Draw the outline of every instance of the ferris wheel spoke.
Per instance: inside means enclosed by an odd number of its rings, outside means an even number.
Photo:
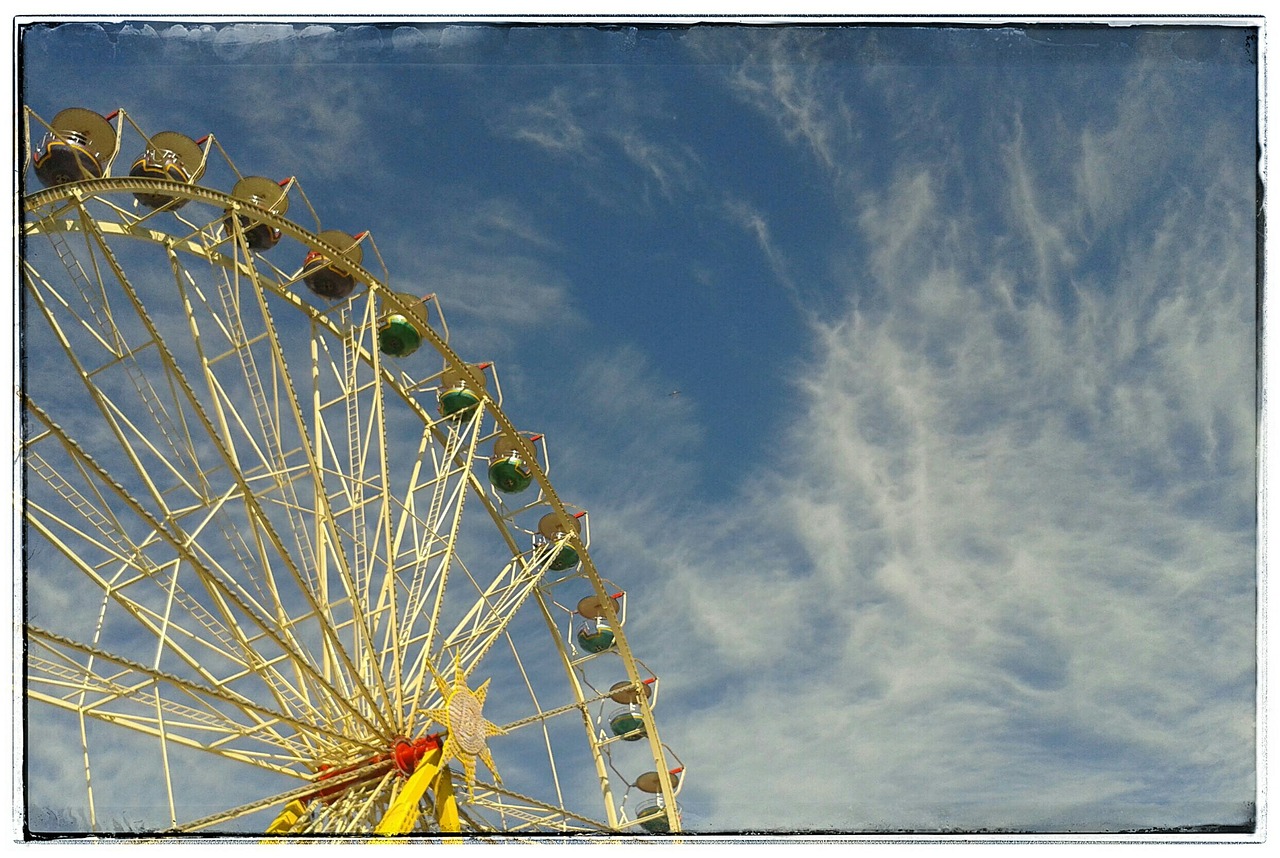
[[[165,444],[183,466],[190,465],[194,458],[194,446],[189,433],[168,414],[162,399],[150,382],[151,371],[140,363],[139,356],[143,351],[157,344],[154,330],[148,326],[148,336],[142,337],[137,346],[130,346],[124,327],[112,309],[107,286],[110,277],[122,282],[125,275],[109,245],[106,234],[89,215],[86,207],[81,203],[78,207],[79,217],[74,225],[82,232],[93,277],[92,286],[78,258],[66,248],[63,233],[51,231],[48,235],[72,282],[77,284],[81,299],[95,328],[91,333],[107,346],[107,350],[121,365],[140,404],[152,419]],[[181,420],[181,405],[170,383],[171,402],[176,406]]]
[[[65,326],[72,330],[86,335],[104,352],[118,360],[121,356],[118,343],[111,340],[109,331],[104,331],[101,318],[87,318],[85,310],[80,306],[88,303],[88,283],[83,271],[78,264],[68,265],[68,271],[75,271],[77,275],[67,277],[78,285],[81,299],[79,305],[33,266],[29,260],[23,259],[21,265],[24,282],[34,299],[54,309],[52,313],[45,313],[52,319],[63,319],[75,324]],[[48,233],[47,237],[60,239],[51,243],[55,253],[68,253],[65,240],[61,233]],[[53,321],[56,330],[63,327],[59,321]],[[93,317],[92,307],[88,307],[88,316]]]
[[[80,199],[69,201],[66,213],[74,214],[72,220],[60,223],[56,217],[46,218],[44,222],[46,238],[57,257],[68,282],[79,294],[80,304],[76,305],[64,299],[64,303],[91,334],[100,340],[109,352],[117,353],[122,344],[119,331],[111,322],[110,302],[102,268],[87,226],[93,219]],[[82,251],[75,250],[68,240],[68,236],[78,236],[84,247]]]
[[[333,495],[343,499],[342,508],[327,507],[331,544],[337,550],[343,586],[359,617],[353,628],[360,634],[356,645],[361,669],[382,700],[395,711],[402,709],[398,700],[399,676],[385,672],[377,654],[386,651],[386,642],[379,643],[378,625],[385,622],[394,630],[395,615],[370,606],[374,570],[389,553],[391,506],[382,392],[376,349],[361,339],[376,308],[371,295],[364,303],[365,322],[357,322],[345,305],[339,315],[340,326],[345,329],[340,362],[333,359],[313,328],[313,365],[321,357],[315,343],[322,342],[331,378],[343,394],[322,404],[319,384],[322,371],[318,366],[313,369],[317,405],[316,430],[334,468],[317,472],[327,505]],[[336,482],[336,491],[327,486]]]
[[[279,370],[272,355],[266,355],[273,382],[269,387],[263,380],[252,347],[268,338],[266,334],[249,337],[240,314],[239,302],[231,294],[231,279],[223,269],[213,273],[222,297],[222,313],[215,316],[228,339],[222,352],[211,358],[200,333],[190,297],[179,278],[178,282],[190,322],[192,339],[213,404],[221,439],[231,459],[231,466],[256,483],[264,480],[270,489],[258,484],[255,489],[263,499],[278,498],[294,537],[299,561],[290,571],[299,567],[308,586],[315,587],[315,561],[308,528],[303,526],[295,483],[307,473],[304,461],[290,465],[277,421],[277,414],[297,411],[287,407],[289,390],[277,395],[274,403],[269,400],[267,389],[277,389]],[[238,385],[231,390],[232,374],[221,372],[221,366],[230,363],[236,365]],[[255,465],[244,462],[241,448],[248,452]],[[170,249],[170,264],[178,265],[176,257]],[[249,400],[250,408],[244,409],[244,398]]]
[[[33,696],[52,705],[149,735],[158,735],[161,731],[154,709],[158,706],[167,716],[164,733],[179,744],[296,777],[307,775],[299,765],[305,758],[306,742],[288,737],[308,722],[289,713],[261,705],[224,683],[203,683],[152,668],[28,624],[26,637],[34,653],[31,659]],[[321,728],[306,731],[313,741],[338,741],[341,734]]]
[[[348,407],[349,395],[324,404],[318,386],[313,397],[315,437],[311,442],[288,367],[282,355],[271,314],[265,303],[265,290],[256,290],[264,334],[245,341],[247,345],[267,342],[274,375],[273,387],[281,391],[278,401],[269,409],[258,406],[266,436],[277,435],[266,419],[266,414],[291,413],[304,463],[297,473],[310,480],[311,501],[300,503],[292,483],[287,484],[283,503],[294,535],[310,533],[307,517],[313,518],[318,540],[313,548],[309,539],[299,536],[304,568],[315,571],[297,584],[314,604],[313,613],[331,628],[349,627],[353,636],[351,651],[358,656],[353,663],[345,650],[331,635],[323,645],[326,673],[335,676],[335,681],[354,687],[363,683],[372,685],[369,703],[376,710],[376,700],[388,697],[381,679],[360,664],[372,664],[373,647],[370,623],[364,608],[367,589],[355,581],[364,546],[362,529],[353,528],[346,533],[337,525],[343,510],[332,507],[334,493],[325,479],[343,473],[325,466],[325,461],[343,462],[333,451],[333,441],[322,417],[329,406]],[[312,318],[312,382],[320,377],[326,343],[317,336],[317,318]],[[335,569],[342,589],[341,595],[331,594],[325,569]],[[234,332],[242,328],[237,322],[223,323],[224,329]],[[226,317],[239,302],[224,301]],[[251,388],[262,389],[263,385],[252,381],[253,375],[247,372]],[[358,563],[353,564],[347,547],[354,547]],[[344,620],[333,612],[340,608],[351,616]],[[331,674],[331,667],[342,665],[343,671]],[[284,473],[284,467],[272,471],[267,463],[268,473]],[[364,509],[359,503],[352,502],[347,508]],[[350,481],[341,492],[350,496]],[[212,385],[217,383],[216,377],[208,372]],[[251,272],[252,264],[240,266]]]
[[[446,555],[447,547],[432,533],[425,520],[418,517],[416,499],[422,484],[423,466],[434,438],[429,429],[425,429],[421,434],[408,479],[408,487],[399,505],[388,568],[396,577],[407,577],[409,581],[404,600],[405,620],[402,624],[403,631],[398,642],[400,653],[407,652],[412,640],[409,636],[415,628],[410,619],[421,614],[426,603],[427,594],[438,585],[445,571],[444,564],[437,561]],[[444,481],[437,479],[433,486],[434,490],[444,490]],[[433,490],[431,507],[435,507],[435,494]]]
[[[581,700],[546,709],[539,708],[535,714],[501,725],[500,728],[504,734],[508,734],[518,729],[531,726],[540,726],[552,719],[563,715],[572,714],[581,715],[585,706],[591,703],[600,702],[608,697],[608,693],[599,693],[589,697],[585,697]]]
[[[374,806],[395,774],[389,770],[377,773],[378,783],[371,787],[361,786],[352,789],[350,785],[365,775],[365,771],[352,771],[343,776],[326,781],[326,787],[318,789],[315,783],[278,793],[182,824],[180,832],[197,832],[252,816],[264,810],[287,807],[294,803],[311,803],[319,790],[332,789],[336,797],[328,801],[321,799],[322,809],[308,812],[307,819],[286,828],[285,833],[298,834],[340,832],[350,829],[331,825],[336,822],[345,827],[353,818],[367,817],[370,806]],[[323,825],[328,821],[332,827]]]
[[[230,688],[251,678],[266,684],[283,711],[294,712],[298,718],[315,718],[321,714],[304,701],[279,671],[279,666],[260,656],[251,641],[233,634],[178,585],[177,574],[166,570],[143,558],[125,568],[145,567],[145,573],[128,580],[104,579],[75,552],[68,549],[64,552],[68,559],[87,576],[97,581],[106,598],[121,606],[155,642],[155,662],[159,664],[162,654],[167,653],[177,658],[184,668],[203,681],[221,688]],[[157,593],[166,599],[157,607],[132,597],[132,592],[145,585],[150,585],[147,592]],[[51,536],[50,543],[63,544],[48,533],[38,516],[29,519],[36,530]],[[219,678],[210,667],[214,664],[224,665],[223,675]],[[283,653],[276,661],[289,661]]]
[[[477,664],[504,633],[517,612],[536,591],[542,576],[555,554],[554,550],[536,554],[532,559],[520,555],[512,559],[495,579],[484,587],[472,577],[472,582],[480,594],[473,606],[444,641],[442,649],[454,652],[454,658],[467,673]]]
[[[345,664],[346,675],[337,679],[345,685],[367,686],[370,706],[378,712],[376,701],[389,696],[383,678],[361,668],[359,663],[370,658],[372,647],[368,621],[359,608],[365,603],[352,577],[360,573],[359,556],[364,537],[360,530],[355,530],[350,543],[357,548],[357,562],[353,567],[344,548],[324,476],[315,455],[322,441],[317,437],[313,444],[269,308],[263,290],[254,290],[270,354],[275,387],[279,389],[283,407],[278,402],[273,410],[260,409],[264,433],[276,439],[275,444],[279,447],[278,432],[270,427],[269,415],[283,411],[291,416],[290,427],[298,435],[298,447],[306,458],[307,466],[303,473],[309,475],[314,508],[314,525],[305,519],[306,505],[300,503],[292,482],[287,483],[286,503],[291,528],[297,537],[305,568],[311,573],[297,584],[308,593],[317,613],[328,628],[336,629],[340,621],[333,611],[340,604],[353,615],[350,624],[354,637],[352,651],[359,655],[354,663],[337,641],[336,633],[324,642],[326,659],[329,664]],[[318,555],[334,561],[345,595],[345,599],[335,600],[329,595],[326,575],[310,536],[312,526],[316,527],[320,547],[329,546]],[[283,451],[276,453],[283,465]],[[312,375],[316,375],[314,351]],[[252,272],[254,267],[250,261],[246,269]]]
[[[240,356],[244,379],[254,404],[261,435],[269,451],[272,463],[282,472],[286,470],[286,458],[281,431],[282,425],[287,424],[291,432],[296,433],[299,448],[304,451],[310,448],[307,427],[280,344],[278,333],[264,293],[259,289],[251,288],[259,313],[263,338],[269,349],[268,356],[273,390],[278,390],[273,403],[267,401],[266,390],[240,319],[236,304],[232,303],[230,281],[224,268],[219,283],[227,287],[223,292],[224,318],[232,320],[237,352]],[[280,478],[277,483],[290,511],[290,523],[295,533],[309,586],[316,587],[315,551],[311,541],[311,529],[300,519],[294,519],[292,511],[301,508],[293,480]],[[246,253],[244,269],[251,284],[259,282],[252,255]],[[237,266],[237,286],[242,280]]]
[[[471,472],[479,439],[479,419],[474,417],[435,440],[443,442],[443,452],[430,442],[434,433],[424,431],[406,492],[396,536],[387,552],[386,572],[376,595],[372,596],[375,614],[386,618],[382,670],[399,670],[401,697],[397,708],[407,716],[423,707],[423,696],[442,683],[443,667],[433,645],[444,610],[452,567],[462,565],[455,552]],[[425,482],[420,481],[428,447],[435,460],[431,471],[435,477]],[[418,518],[416,496],[426,494],[426,512]],[[413,531],[414,541],[402,550],[404,529]],[[388,518],[395,512],[392,506],[386,505]],[[408,664],[408,653],[416,652],[412,664]],[[425,618],[425,628],[417,618]]]
[[[246,508],[253,526],[253,534],[260,548],[269,548],[282,562],[288,573],[300,584],[299,591],[308,604],[309,611],[319,615],[324,614],[315,598],[314,587],[309,585],[309,577],[284,544],[263,507],[261,496],[250,489],[232,450],[230,437],[217,431],[203,410],[176,364],[173,354],[166,348],[138,295],[111,254],[101,231],[95,231],[104,255],[108,256],[125,292],[130,298],[139,317],[157,345],[164,363],[203,425],[206,433],[222,457],[224,465],[242,489]],[[369,690],[357,683],[348,689],[369,701],[368,711],[376,718],[382,718]],[[331,643],[331,651],[336,653],[353,676],[357,673],[343,648]],[[266,424],[269,411],[259,394],[255,400],[260,419]],[[205,378],[216,388],[216,378],[207,361],[203,360]],[[286,498],[286,507],[291,511],[297,508],[296,499]],[[333,635],[330,624],[321,623],[322,634]],[[306,531],[304,526],[296,526],[293,532]],[[275,607],[278,615],[283,605],[278,602]],[[270,593],[279,592],[272,586],[267,586]],[[263,564],[263,570],[270,570],[270,564]],[[246,369],[246,377],[252,378],[250,371]]]
[[[102,485],[115,492],[138,517],[149,525],[157,537],[161,539],[189,565],[209,594],[210,602],[223,617],[229,630],[236,636],[241,651],[251,654],[267,642],[280,651],[290,655],[289,666],[316,687],[323,690],[326,696],[350,717],[372,730],[373,725],[354,703],[326,681],[311,663],[305,652],[290,643],[291,628],[268,619],[253,608],[234,581],[229,581],[201,563],[188,541],[172,534],[168,526],[156,519],[95,463],[82,453],[76,443],[61,433],[38,406],[28,402],[30,412],[40,418],[84,468],[93,472]],[[251,640],[240,628],[241,619],[257,627],[259,636]],[[320,627],[327,633],[332,632],[323,622]]]
[[[498,817],[504,820],[503,824],[490,823],[493,828],[508,831],[543,831],[550,830],[607,832],[614,828],[606,822],[573,812],[562,806],[548,803],[515,791],[507,787],[477,780],[474,794],[466,799],[466,806],[472,813]]]
[[[177,559],[160,567],[140,550],[131,558],[116,555],[119,571],[108,578],[103,575],[64,540],[54,533],[37,510],[28,517],[30,525],[59,549],[72,566],[102,589],[103,598],[115,602],[157,642],[157,660],[163,652],[169,652],[188,668],[208,680],[214,678],[204,665],[212,657],[246,669],[249,664],[241,659],[236,644],[212,616],[201,610],[197,612],[198,604],[177,585],[177,573],[166,570],[178,564]],[[165,597],[165,602],[158,608],[132,596],[133,590],[148,584],[148,592]],[[184,611],[198,623],[198,631],[192,632],[175,618],[174,611]],[[133,572],[131,576],[122,578],[125,572]]]
[[[580,684],[575,681],[571,684],[575,700],[560,707],[547,707],[542,703],[515,641],[508,630],[503,635],[507,642],[510,653],[529,697],[534,713],[526,718],[500,726],[503,735],[511,735],[516,729],[536,723],[541,736],[551,782],[558,807],[565,805],[560,772],[555,760],[554,750],[548,721],[556,716],[576,711],[589,726],[590,717],[585,704],[589,702],[583,698]],[[556,633],[555,625],[545,607],[541,593],[536,593],[536,599],[552,633]]]
[[[29,459],[48,484],[60,486],[59,493],[110,545],[77,529],[38,503],[30,501],[27,516],[29,525],[54,545],[71,564],[100,588],[106,598],[118,603],[156,642],[157,661],[163,652],[168,652],[205,679],[213,682],[213,675],[204,667],[212,657],[226,664],[238,674],[254,669],[265,674],[264,678],[280,691],[282,679],[274,666],[257,659],[244,638],[216,619],[204,606],[178,583],[178,571],[183,559],[175,557],[161,564],[152,559],[147,549],[163,543],[154,530],[143,545],[133,542],[113,515],[103,514],[56,473],[36,451],[29,451]],[[110,563],[118,570],[109,576],[98,570]]]
[[[111,432],[120,452],[130,463],[132,475],[166,517],[171,515],[166,494],[159,489],[155,481],[156,470],[169,472],[176,475],[180,485],[189,489],[193,488],[184,477],[166,464],[166,459],[128,417],[120,406],[111,400],[99,379],[80,360],[59,326],[39,290],[33,288],[28,291],[37,299],[33,302],[40,309],[71,364],[76,377],[84,387],[103,419],[103,423]],[[127,363],[122,355],[102,367],[117,363]],[[136,349],[128,352],[129,358],[136,354]]]
[[[299,827],[294,829],[295,833],[342,833],[350,830],[353,824],[364,830],[372,831],[388,807],[400,776],[395,770],[384,766],[381,770],[375,769],[375,776],[372,780],[360,779],[330,797],[312,803],[309,817]]]

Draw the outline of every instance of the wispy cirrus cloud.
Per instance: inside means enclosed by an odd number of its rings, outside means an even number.
[[[445,295],[450,324],[464,331],[469,348],[483,352],[503,354],[536,328],[550,324],[573,326],[580,320],[572,302],[570,279],[555,262],[560,251],[555,241],[540,227],[533,215],[511,198],[478,196],[471,188],[437,189],[437,195],[452,200],[429,222],[423,222],[420,236],[401,236],[402,242],[388,250],[400,262],[394,284],[411,284],[412,291]]]
[[[513,110],[509,122],[509,133],[517,139],[527,141],[543,149],[560,154],[581,154],[585,152],[588,133],[576,114],[574,100],[565,87],[557,87],[550,92],[547,97],[539,102],[521,106]]]
[[[671,200],[686,195],[697,188],[697,156],[684,147],[673,147],[667,142],[661,142],[648,136],[637,128],[611,131],[613,140],[630,162],[650,178],[664,198]]]
[[[1218,477],[1172,476],[1144,485],[1145,466],[1127,446],[1137,415],[1118,412],[1083,435],[1063,398],[1073,394],[1060,378],[1099,334],[1062,323],[1039,306],[1001,321],[981,305],[980,285],[942,275],[917,286],[945,307],[932,316],[908,307],[879,321],[856,313],[821,327],[818,368],[808,378],[799,421],[784,436],[779,459],[747,478],[758,487],[734,498],[735,512],[666,521],[647,546],[650,559],[669,558],[661,624],[682,629],[691,642],[684,694],[715,677],[715,708],[665,728],[699,767],[706,794],[717,796],[714,818],[726,827],[1011,827],[1057,829],[1185,823],[1188,803],[1203,802],[1208,819],[1241,815],[1252,784],[1253,558],[1251,533],[1184,506],[1197,492],[1219,490],[1238,497],[1249,492],[1247,397],[1235,395],[1237,435]],[[1112,365],[1113,396],[1157,403],[1182,383],[1173,359],[1165,377],[1137,384]],[[763,735],[781,774],[768,785],[781,810],[775,818],[760,811],[751,736]],[[695,727],[698,719],[720,715],[745,729],[731,740]],[[952,364],[922,352],[921,341],[951,338]],[[1198,362],[1230,349],[1238,332],[1200,350]],[[1013,324],[1026,339],[1004,340],[997,327]],[[1169,418],[1163,409],[1141,415],[1148,426]],[[1110,358],[1090,351],[1098,377]]]
[[[996,219],[966,207],[975,193],[953,194],[966,167],[902,149],[886,184],[848,197],[849,243],[869,253],[832,264],[849,300],[844,312],[812,324],[814,360],[794,377],[795,421],[759,429],[778,434],[775,458],[747,464],[715,510],[680,510],[658,489],[621,505],[634,536],[625,555],[635,574],[661,566],[647,593],[663,610],[631,622],[650,641],[678,628],[683,638],[657,644],[663,660],[683,665],[667,682],[680,695],[709,698],[706,708],[664,722],[664,736],[699,766],[685,800],[705,808],[723,829],[1012,827],[1027,830],[1101,830],[1247,819],[1254,782],[1254,427],[1252,189],[1248,162],[1192,158],[1182,176],[1197,189],[1156,188],[1136,207],[1126,158],[1098,159],[1090,141],[1106,138],[1112,150],[1138,153],[1151,177],[1179,162],[1191,140],[1144,148],[1153,124],[1124,110],[1046,151],[1045,127],[1003,122],[999,181],[981,194],[1007,203]],[[1099,210],[1099,187],[1116,188],[1106,236],[1081,228]],[[737,221],[782,258],[765,221],[740,205]],[[734,725],[729,732],[705,729],[708,719]]]
[[[792,297],[798,306],[804,305],[794,276],[791,272],[784,252],[779,246],[773,235],[769,222],[764,213],[744,200],[731,198],[726,200],[724,206],[728,219],[754,239],[776,280]]]
[[[669,132],[670,114],[664,107],[634,93],[632,82],[603,72],[588,72],[576,86],[554,85],[543,95],[513,108],[494,122],[502,134],[533,145],[551,156],[575,158],[579,165],[584,186],[597,201],[608,206],[634,206],[652,194],[668,202],[697,192],[701,187],[699,176],[699,156]],[[617,173],[615,160],[619,154],[636,172]]]
[[[774,119],[779,130],[788,141],[804,146],[827,170],[843,174],[849,163],[843,154],[855,137],[855,114],[830,75],[831,30],[801,28],[751,33],[731,33],[709,28],[690,32],[685,41],[688,50],[703,62],[730,63],[729,86],[737,96]]]

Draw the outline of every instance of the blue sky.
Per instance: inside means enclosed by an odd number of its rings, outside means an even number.
[[[628,640],[664,683],[658,726],[688,770],[680,800],[690,829],[708,831],[1007,829],[1082,832],[1246,821],[1256,792],[1256,225],[1257,57],[1247,27],[659,26],[347,25],[319,22],[212,25],[184,22],[27,29],[21,44],[23,101],[46,119],[65,106],[126,110],[148,128],[214,133],[240,166],[263,176],[296,176],[327,227],[371,232],[397,288],[439,293],[459,352],[500,365],[507,413],[554,440],[554,485],[592,514],[592,557],[606,576],[628,586]]]

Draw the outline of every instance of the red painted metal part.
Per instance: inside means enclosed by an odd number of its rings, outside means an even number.
[[[316,783],[334,782],[302,797],[303,804],[314,800],[328,802],[351,787],[380,778],[391,768],[396,768],[404,777],[412,774],[418,764],[428,753],[441,747],[443,743],[443,733],[437,733],[411,740],[404,738],[397,739],[388,751],[375,754],[349,765],[338,768],[325,764],[320,764]],[[357,771],[361,773],[349,777],[345,776]]]

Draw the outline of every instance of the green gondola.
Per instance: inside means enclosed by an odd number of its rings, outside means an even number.
[[[491,484],[499,491],[505,493],[520,493],[532,484],[532,470],[522,455],[516,442],[503,434],[497,438],[494,444],[494,451],[488,473]]]
[[[558,542],[566,533],[561,524],[558,516],[554,513],[547,513],[539,522],[539,533],[550,543]],[[564,544],[551,562],[549,568],[554,571],[562,571],[573,567],[579,562],[580,558],[577,552],[570,546]],[[579,532],[580,528],[577,517],[572,517],[570,521],[575,533]]]
[[[661,804],[654,802],[639,809],[637,815],[641,828],[650,833],[670,833],[670,826],[665,809]]]
[[[631,707],[627,707],[614,713],[610,719],[610,727],[614,734],[626,741],[637,741],[645,737],[645,727],[639,711]]]
[[[585,623],[578,631],[577,639],[581,647],[588,652],[595,653],[603,652],[613,646],[615,639],[614,631],[601,619],[597,619],[592,622]]]
[[[407,317],[396,312],[383,319],[378,330],[378,345],[381,352],[390,356],[398,358],[406,357],[416,351],[421,344],[422,339],[417,329]]]
[[[571,568],[578,564],[580,558],[577,552],[569,546],[564,546],[558,553],[549,566],[552,571],[563,571]]]
[[[473,382],[464,371],[448,368],[442,375],[442,385],[439,397],[439,411],[442,416],[451,419],[461,420],[469,418],[475,411],[481,400],[480,394],[472,388]],[[484,376],[482,371],[476,373],[482,388],[484,384]],[[483,366],[471,368],[475,370],[482,370]]]

